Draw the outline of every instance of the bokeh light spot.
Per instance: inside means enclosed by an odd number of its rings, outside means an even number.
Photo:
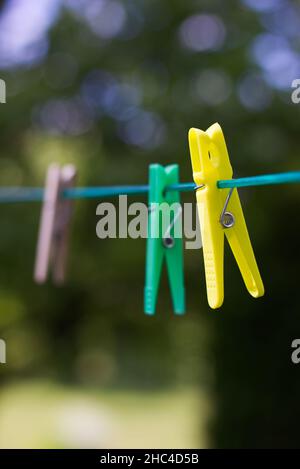
[[[181,25],[179,31],[179,35],[182,45],[186,48],[196,52],[211,51],[220,49],[223,45],[226,33],[225,26],[222,20],[217,15],[201,14],[196,14],[186,19]]]
[[[242,78],[238,85],[238,93],[239,99],[243,106],[248,109],[254,111],[260,111],[267,108],[271,104],[272,95],[270,90],[267,85],[263,79],[259,74],[254,73],[250,73]]]
[[[164,141],[166,132],[164,123],[158,115],[154,113],[143,111],[139,111],[134,117],[119,127],[119,132],[122,139],[125,143],[145,149],[153,149],[161,145]]]
[[[196,79],[194,86],[196,94],[201,101],[209,105],[214,106],[218,105],[224,102],[229,96],[231,92],[232,87],[230,77],[222,70],[212,69],[208,69],[201,72]]]

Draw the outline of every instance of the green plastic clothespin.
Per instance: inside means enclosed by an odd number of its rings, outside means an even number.
[[[183,265],[183,248],[181,216],[180,196],[178,191],[172,191],[166,192],[166,186],[179,183],[179,169],[178,165],[171,165],[164,167],[158,164],[154,164],[149,166],[149,205],[148,228],[147,246],[146,255],[146,280],[144,294],[144,310],[146,314],[153,315],[155,312],[159,282],[160,280],[163,261],[166,257],[167,268],[175,315],[185,313],[185,295]],[[169,216],[166,214],[169,210]]]

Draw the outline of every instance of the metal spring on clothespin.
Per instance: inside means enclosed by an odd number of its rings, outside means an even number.
[[[235,223],[235,218],[233,214],[227,210],[228,205],[233,192],[234,188],[231,188],[227,196],[223,209],[221,213],[220,220],[221,225],[226,229],[233,227]],[[197,185],[194,190],[196,191],[205,187],[205,184],[200,184],[202,185]]]
[[[182,208],[180,205],[176,214],[175,214],[173,219],[170,223],[168,227],[163,236],[163,243],[164,247],[168,248],[172,248],[173,247],[175,243],[175,239],[174,238],[171,234],[171,231],[175,224],[182,214]]]
[[[223,228],[227,229],[233,227],[235,223],[235,218],[233,214],[227,210],[228,205],[233,192],[234,188],[231,188],[227,196],[220,218],[220,222],[223,227]]]

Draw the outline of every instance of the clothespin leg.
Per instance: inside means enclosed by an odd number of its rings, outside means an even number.
[[[146,276],[144,292],[144,312],[149,315],[154,315],[156,307],[158,290],[162,268],[163,258],[164,257],[163,252],[158,242],[158,239],[151,237],[152,225],[159,225],[159,211],[154,209],[149,215],[148,232],[146,255]]]
[[[49,167],[46,178],[45,192],[41,215],[35,263],[34,274],[34,278],[37,283],[42,283],[46,282],[51,256],[56,213],[57,203],[59,195],[60,179],[60,168],[57,164],[53,164]]]
[[[221,225],[219,227],[217,221],[220,214],[219,209],[212,203],[209,202],[214,199],[207,197],[205,191],[211,190],[210,188],[198,189],[196,196],[197,198],[197,206],[200,224],[204,260],[208,302],[211,308],[216,309],[223,305],[224,297],[224,275],[223,271],[224,259],[224,234]]]
[[[168,254],[166,259],[170,286],[173,302],[173,306],[175,314],[185,314],[185,290],[184,286],[183,263],[183,254],[182,239],[176,238],[174,241],[174,246],[170,249],[173,251]],[[171,273],[173,274],[171,277]]]
[[[57,222],[59,225],[56,233],[57,237],[55,244],[55,248],[52,261],[53,270],[52,272],[53,280],[56,285],[61,285],[64,283],[66,274],[66,268],[68,249],[68,244],[70,233],[70,224],[73,208],[73,201],[71,200],[61,199],[59,203],[59,218]],[[76,168],[72,165],[66,165],[61,169],[60,190],[60,194],[64,190],[73,187],[76,179]]]
[[[168,248],[165,244],[165,251],[168,275],[173,304],[174,314],[185,314],[185,298],[184,275],[183,245],[182,230],[182,208],[180,204],[180,199],[179,192],[173,192],[167,193],[166,200],[172,206],[176,209],[176,212],[171,214],[173,218],[172,222],[173,226],[170,232],[172,245]],[[167,176],[168,184],[170,185],[179,183],[179,169],[178,165],[169,165],[165,170]]]
[[[234,215],[235,219],[235,223],[234,228],[229,228],[224,230],[232,251],[239,267],[242,276],[247,289],[252,296],[256,298],[264,295],[264,287],[256,261],[255,257],[249,236],[241,205],[237,191],[235,188],[230,201],[230,209]]]

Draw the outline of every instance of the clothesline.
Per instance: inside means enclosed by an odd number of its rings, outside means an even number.
[[[110,197],[122,195],[135,195],[148,193],[149,189],[149,185],[126,185],[122,186],[112,186],[80,187],[63,190],[62,197],[68,199],[88,199]],[[221,180],[216,183],[219,189],[229,188],[237,188],[290,183],[300,183],[300,171],[293,172],[264,175],[226,180]],[[29,202],[42,201],[44,196],[44,188],[22,187],[2,187],[0,190],[0,203],[6,203]],[[186,192],[195,190],[196,184],[190,183],[182,183],[171,185],[166,188],[167,191],[173,191]]]

